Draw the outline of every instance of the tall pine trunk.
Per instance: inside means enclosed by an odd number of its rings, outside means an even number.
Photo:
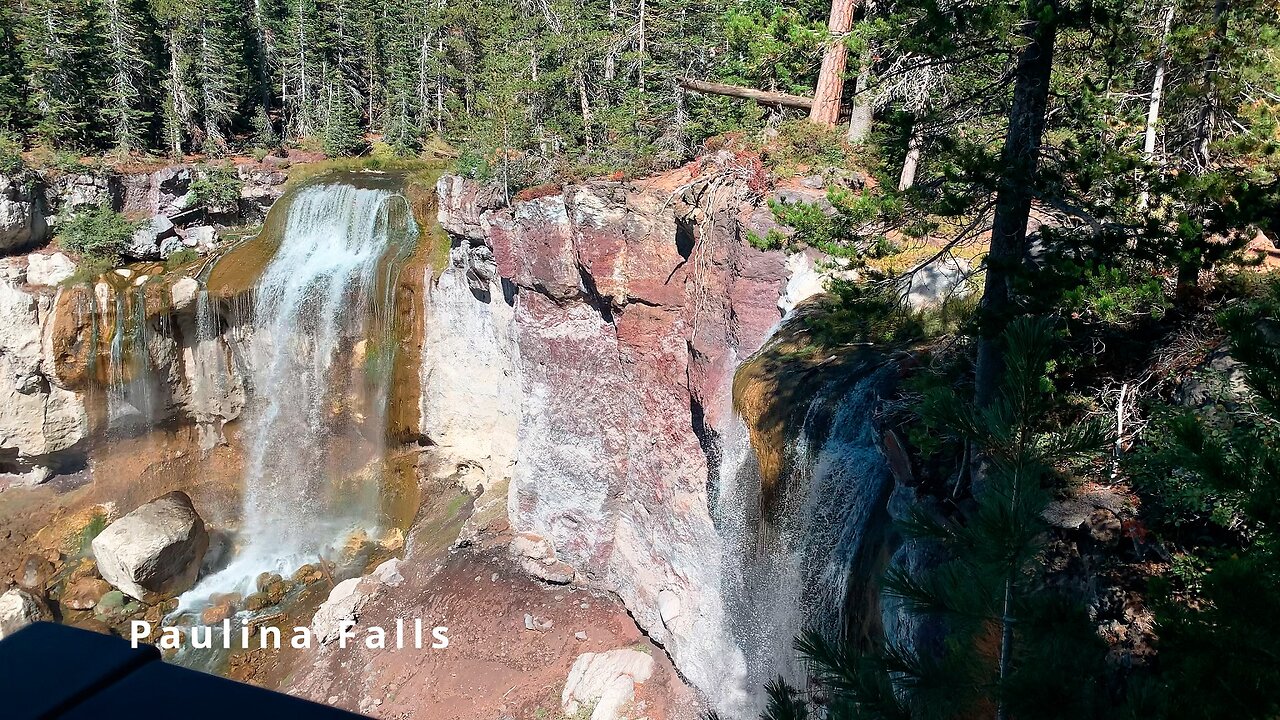
[[[995,214],[986,264],[986,280],[980,308],[981,323],[975,375],[975,402],[980,408],[988,405],[996,392],[1005,366],[1000,337],[1014,314],[1011,286],[1026,253],[1027,228],[1045,125],[1057,24],[1058,0],[1031,0],[1020,30],[1025,42],[1017,61],[1013,101],[1009,114],[1008,130],[1001,157]]]
[[[840,103],[843,91],[843,78],[847,63],[847,49],[844,43],[844,36],[851,30],[855,0],[832,0],[828,28],[831,37],[826,47],[822,63],[810,113],[810,122],[834,128],[839,119]]]
[[[1217,45],[1225,39],[1227,28],[1227,20],[1228,0],[1217,0],[1214,9],[1215,28],[1210,51],[1204,60],[1203,69],[1203,81],[1204,85],[1203,100],[1197,124],[1197,132],[1193,150],[1199,173],[1204,173],[1208,171],[1211,162],[1209,146],[1212,140],[1213,124],[1218,110],[1218,95],[1215,85],[1215,78],[1219,70],[1220,55]]]
[[[1161,39],[1148,106],[1144,137],[1143,159],[1149,163],[1154,162],[1158,131],[1158,126],[1168,60],[1168,40],[1176,5],[1172,2],[1163,10]],[[1144,189],[1140,194],[1138,202],[1139,209],[1145,211],[1149,202],[1149,192]]]
[[[914,185],[924,139],[918,120],[912,124],[908,141],[907,150],[901,170],[898,186],[898,191],[905,191]]]

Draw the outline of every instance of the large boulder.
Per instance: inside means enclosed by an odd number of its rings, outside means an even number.
[[[0,176],[0,252],[6,252],[41,243],[48,237],[48,227],[43,211],[43,204],[33,181],[20,177]]]
[[[56,286],[75,274],[76,268],[75,263],[63,253],[57,252],[50,254],[33,253],[28,256],[28,266],[26,276],[27,283],[34,286]]]
[[[162,258],[162,242],[166,239],[176,236],[175,226],[169,218],[163,215],[155,215],[134,232],[125,251],[126,256],[140,260],[153,260]],[[182,247],[179,242],[177,248]]]
[[[624,706],[634,698],[635,685],[644,683],[651,677],[656,663],[650,654],[633,649],[619,648],[602,653],[586,653],[579,656],[574,662],[562,693],[562,709],[567,716],[578,717],[583,708],[591,708],[590,720],[616,720]]]
[[[183,592],[194,584],[209,543],[209,536],[204,523],[185,493],[172,492],[141,506],[110,525],[93,540],[92,546],[102,578],[127,595],[149,604],[154,604]]]
[[[24,590],[17,588],[13,588],[0,595],[0,640],[37,621],[51,620],[51,616],[48,609],[38,598]]]

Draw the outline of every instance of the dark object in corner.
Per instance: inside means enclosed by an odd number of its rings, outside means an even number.
[[[27,627],[0,642],[0,698],[4,698],[1,714],[7,720],[67,719],[104,720],[137,716],[140,705],[176,709],[184,720],[225,720],[230,717],[284,717],[300,720],[355,720],[363,716],[241,683],[164,663],[156,647],[142,644],[135,650],[126,640],[66,626],[41,622]]]

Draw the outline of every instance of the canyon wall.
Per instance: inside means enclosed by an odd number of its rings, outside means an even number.
[[[503,205],[494,193],[455,177],[443,177],[438,186],[440,222],[452,239],[450,262],[431,293],[423,370],[423,425],[431,441],[455,459],[456,468],[481,467],[490,486],[505,487],[512,531],[550,541],[555,560],[576,570],[576,580],[617,593],[644,631],[665,647],[684,676],[730,713],[746,708],[745,663],[732,638],[721,592],[722,543],[709,513],[708,468],[718,462],[717,430],[727,411],[733,372],[739,361],[757,349],[782,317],[778,304],[791,273],[782,253],[755,251],[745,239],[748,230],[764,234],[772,221],[744,180],[729,172],[684,172],[636,183],[593,181]]]

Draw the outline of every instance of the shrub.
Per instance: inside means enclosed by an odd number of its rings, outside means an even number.
[[[200,178],[191,183],[190,190],[198,205],[203,205],[212,210],[225,210],[234,209],[238,203],[243,185],[234,168],[226,166],[203,166],[200,171]]]
[[[174,252],[165,259],[165,265],[166,271],[171,271],[199,260],[201,256],[195,249],[189,248],[185,248]]]
[[[130,221],[121,214],[103,205],[78,212],[59,226],[57,237],[58,243],[63,249],[79,255],[92,263],[117,262],[128,247],[132,235],[141,224]]]
[[[1067,291],[1064,295],[1065,309],[1083,318],[1097,320],[1107,324],[1127,325],[1142,317],[1160,319],[1170,306],[1160,280],[1149,275],[1142,277],[1118,267],[1086,268],[1078,286]]]
[[[22,150],[21,140],[13,134],[5,132],[0,132],[0,173],[9,174],[17,174],[25,168],[25,163],[21,154]]]

